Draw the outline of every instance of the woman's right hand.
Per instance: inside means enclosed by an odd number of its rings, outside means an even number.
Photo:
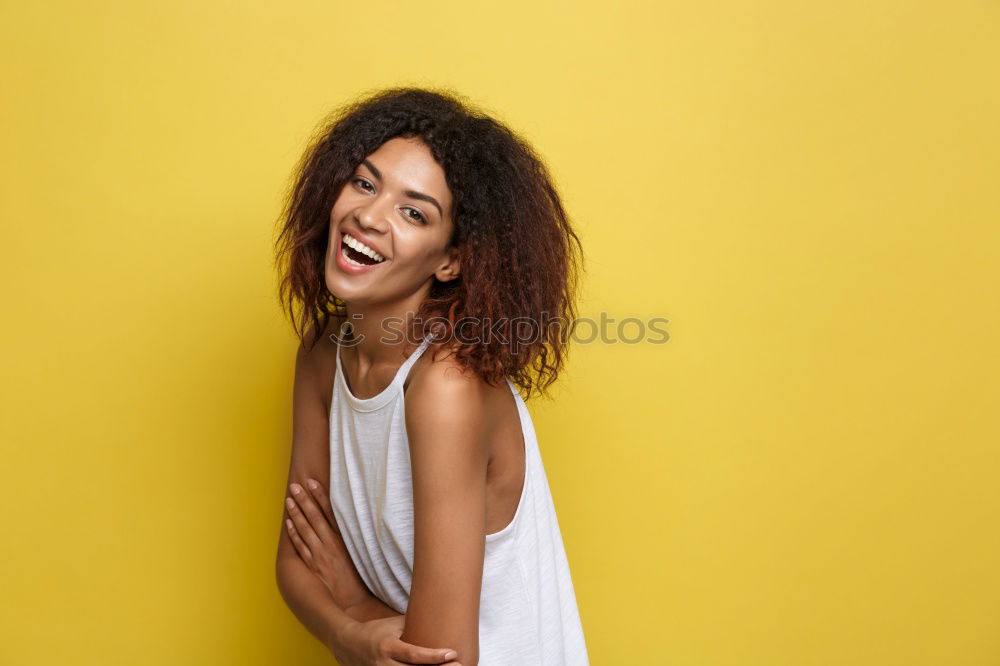
[[[340,650],[335,650],[334,655],[341,666],[407,666],[411,664],[430,664],[450,666],[462,666],[458,661],[452,661],[457,655],[455,651],[447,648],[432,649],[413,645],[400,640],[405,620],[403,615],[393,617],[353,623],[345,633],[347,640]]]

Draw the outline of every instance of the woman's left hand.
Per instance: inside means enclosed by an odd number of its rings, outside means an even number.
[[[306,483],[308,490],[296,483],[290,484],[291,495],[286,498],[286,508],[290,518],[286,519],[286,528],[298,555],[313,573],[317,575],[330,592],[336,602],[344,608],[364,600],[371,595],[354,566],[336,524],[329,498],[321,483],[310,478]]]

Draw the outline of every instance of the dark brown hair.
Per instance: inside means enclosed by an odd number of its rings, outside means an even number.
[[[508,377],[530,397],[534,389],[543,394],[564,365],[570,333],[576,318],[574,300],[583,251],[547,169],[530,145],[502,123],[481,112],[453,91],[403,87],[380,90],[339,107],[320,125],[295,170],[294,182],[286,196],[275,246],[275,263],[280,273],[279,298],[301,341],[312,336],[314,344],[331,319],[344,319],[345,303],[326,289],[325,273],[330,211],[340,191],[362,160],[393,137],[420,137],[443,168],[452,197],[454,229],[449,243],[460,250],[460,277],[447,282],[435,281],[417,313],[427,332],[439,333],[436,344],[454,338],[454,326],[467,317],[459,333],[474,342],[457,344],[456,359],[494,386]]]

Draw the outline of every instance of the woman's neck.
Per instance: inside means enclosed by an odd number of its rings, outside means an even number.
[[[415,322],[415,311],[411,309],[365,309],[353,307],[347,304],[345,321],[350,323],[349,332],[341,331],[338,335],[341,341],[343,357],[353,356],[353,365],[361,372],[378,365],[397,365],[408,349],[422,340],[422,322]]]

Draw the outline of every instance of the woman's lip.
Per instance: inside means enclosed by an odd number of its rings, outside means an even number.
[[[349,274],[359,274],[368,272],[386,263],[388,258],[379,263],[368,266],[356,266],[348,262],[343,255],[343,238],[341,234],[338,239],[336,250],[335,262],[342,271]]]

